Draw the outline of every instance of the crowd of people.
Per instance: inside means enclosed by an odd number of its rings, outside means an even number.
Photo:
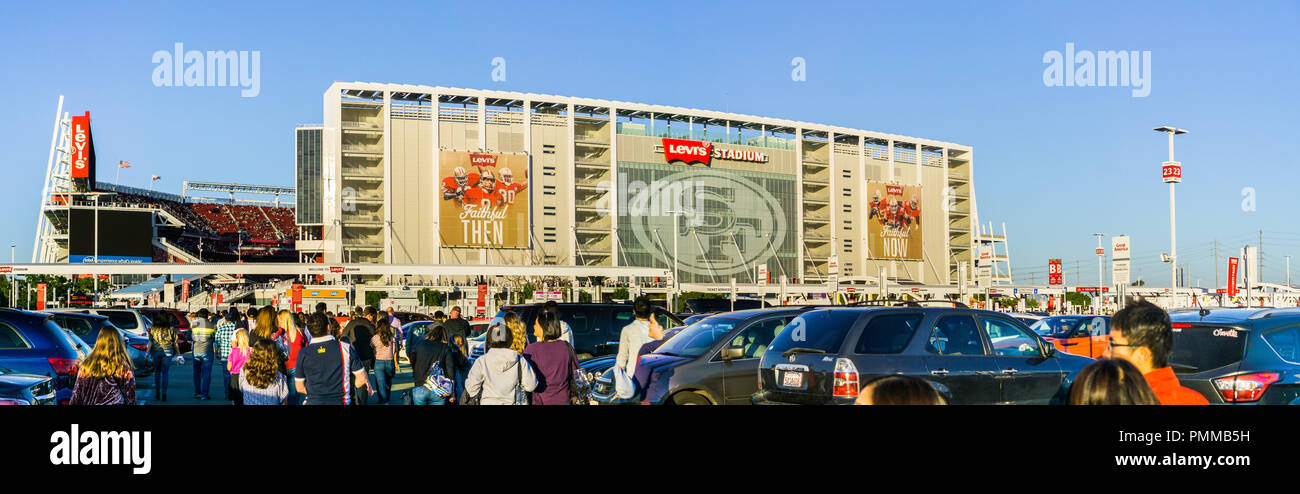
[[[348,316],[335,317],[320,303],[310,315],[266,307],[212,314],[203,308],[192,315],[194,399],[211,400],[208,384],[214,367],[221,370],[225,400],[237,405],[307,404],[314,405],[360,405],[393,403],[393,379],[401,370],[402,355],[411,367],[414,388],[398,397],[402,403],[418,405],[557,405],[586,403],[578,389],[584,386],[567,325],[559,319],[558,305],[550,301],[541,308],[531,330],[519,315],[509,311],[486,331],[486,351],[471,364],[466,344],[469,328],[458,307],[403,335],[401,322],[392,312],[357,306]],[[1069,388],[1069,403],[1079,405],[1186,405],[1209,404],[1203,395],[1181,385],[1168,362],[1172,346],[1172,327],[1168,313],[1150,302],[1136,302],[1117,312],[1112,318],[1108,349],[1103,357],[1080,371]],[[136,383],[123,341],[111,327],[99,334],[93,349],[80,365],[71,403],[75,404],[134,404]],[[634,320],[622,329],[615,372],[627,376],[631,390],[623,401],[636,403],[649,385],[650,371],[637,365],[642,356],[657,349],[664,341],[664,329],[654,321],[651,301],[642,295],[633,302]],[[863,383],[857,404],[945,404],[947,399],[924,379],[891,374]],[[185,362],[179,351],[176,330],[165,320],[156,320],[149,332],[149,353],[155,367],[155,388],[159,401],[167,401],[169,366]]]

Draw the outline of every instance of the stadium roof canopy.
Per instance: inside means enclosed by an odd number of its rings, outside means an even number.
[[[109,297],[114,298],[142,298],[154,292],[162,291],[166,281],[166,276],[160,276],[141,283],[130,286],[113,292]],[[181,274],[177,275],[172,275],[174,283],[186,282],[195,280],[203,277],[203,275],[191,274]]]

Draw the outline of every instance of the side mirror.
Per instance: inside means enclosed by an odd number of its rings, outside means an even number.
[[[735,346],[731,346],[723,349],[720,356],[723,361],[728,361],[742,358],[744,355],[744,351],[742,347]]]
[[[1055,347],[1055,345],[1049,342],[1044,342],[1040,348],[1042,348],[1042,354],[1044,358],[1049,358],[1054,356],[1057,354],[1057,350]]]

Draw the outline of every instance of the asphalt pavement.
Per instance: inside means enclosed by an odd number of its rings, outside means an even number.
[[[137,403],[141,405],[228,405],[232,403],[224,399],[226,395],[222,389],[224,384],[221,367],[225,365],[220,362],[214,362],[210,383],[209,394],[212,400],[202,400],[195,398],[194,374],[194,361],[191,353],[185,353],[185,364],[180,365],[172,364],[169,371],[166,402],[161,402],[155,387],[155,376],[151,375],[137,379]],[[402,393],[413,388],[410,364],[403,358],[400,362],[400,371],[395,375],[392,390],[391,404],[400,404]],[[378,398],[376,394],[369,398],[369,404],[375,404]],[[371,383],[375,382],[373,373],[370,373]]]

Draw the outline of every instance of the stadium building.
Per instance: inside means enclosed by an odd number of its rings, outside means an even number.
[[[338,82],[324,93],[324,124],[297,128],[297,253],[307,262],[344,263],[641,266],[671,269],[685,283],[754,283],[764,266],[773,284],[782,275],[791,283],[822,283],[837,269],[839,281],[874,281],[883,271],[897,283],[956,284],[960,268],[974,265],[976,215],[972,147],[935,140],[781,119],[657,105],[525,93],[411,85]]]

